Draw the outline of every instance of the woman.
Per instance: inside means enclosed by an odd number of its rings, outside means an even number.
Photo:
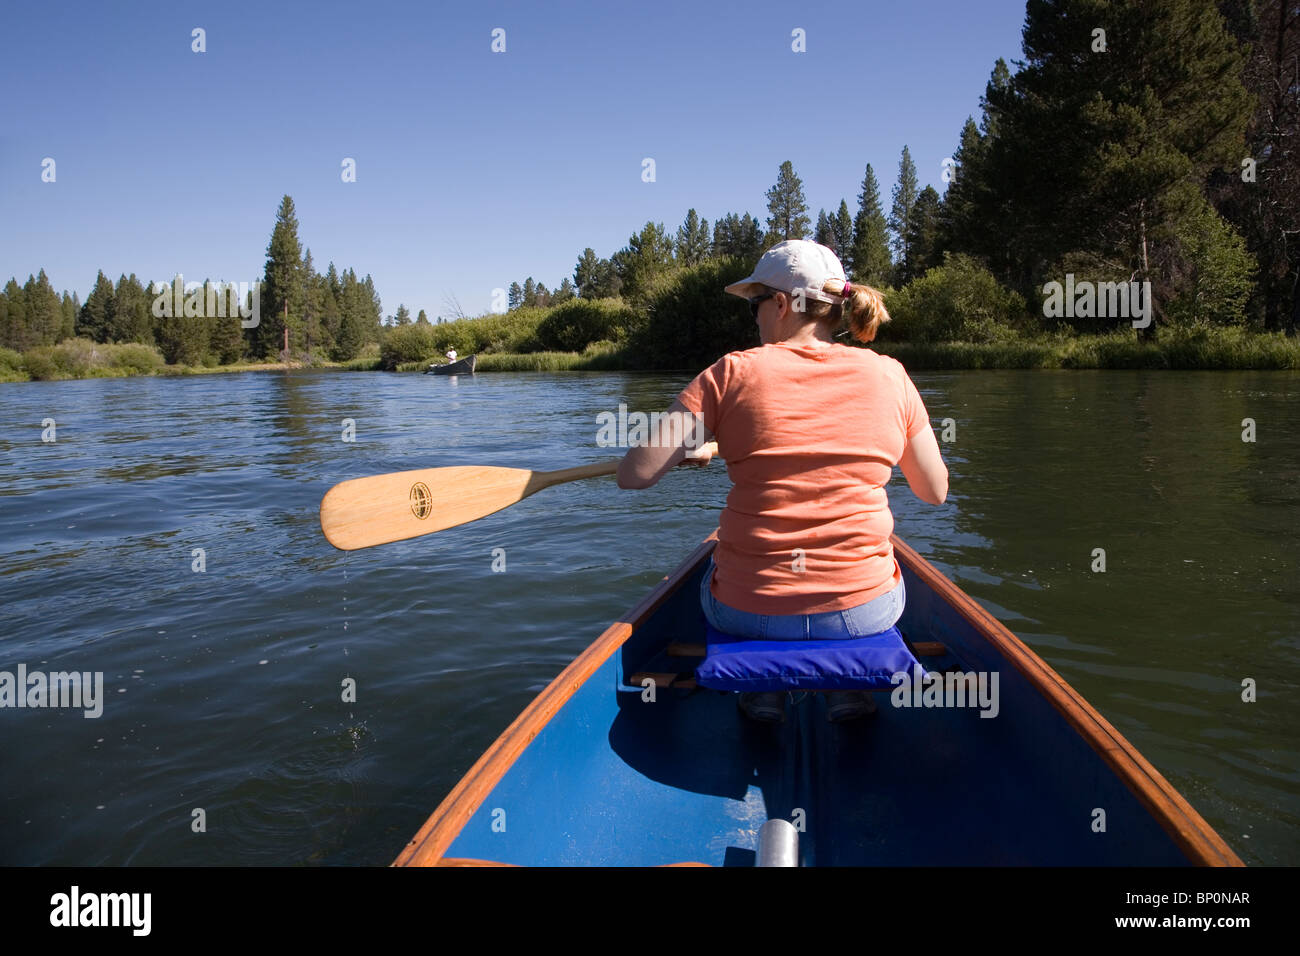
[[[841,264],[830,248],[805,240],[788,240],[766,252],[751,275],[725,289],[748,300],[761,336],[761,347],[729,353],[690,382],[669,410],[695,416],[701,427],[693,440],[675,441],[666,423],[647,446],[632,448],[620,464],[617,481],[622,488],[649,488],[709,437],[715,437],[733,483],[719,524],[718,543],[700,595],[705,617],[719,631],[759,640],[835,639],[865,636],[886,630],[900,618],[906,595],[890,541],[893,523],[884,486],[898,464],[916,496],[937,506],[946,499],[948,476],[919,393],[899,362],[873,351],[835,344],[833,330],[844,319],[855,339],[869,343],[889,317],[879,291],[847,281]],[[741,694],[741,710],[757,720],[783,720],[785,693]],[[868,692],[832,693],[827,714],[833,721],[862,716],[875,710]],[[708,452],[695,461],[708,464]]]

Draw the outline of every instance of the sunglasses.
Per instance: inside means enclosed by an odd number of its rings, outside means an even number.
[[[757,321],[760,307],[763,302],[773,297],[775,293],[768,293],[766,294],[748,299],[752,317],[754,321]]]

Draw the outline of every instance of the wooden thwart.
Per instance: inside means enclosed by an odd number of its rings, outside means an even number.
[[[707,650],[707,645],[700,643],[672,642],[666,647],[666,652],[669,656],[678,657],[697,657],[702,658],[706,656]]]
[[[693,675],[689,673],[647,672],[637,672],[631,676],[629,683],[638,687],[643,686],[645,680],[652,680],[656,688],[667,688],[694,689],[697,685]]]
[[[916,657],[940,657],[947,656],[949,652],[946,646],[939,642],[917,642],[910,645],[913,652]]]

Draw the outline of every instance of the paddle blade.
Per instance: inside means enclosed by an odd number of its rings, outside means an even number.
[[[328,491],[321,502],[320,517],[322,530],[329,543],[341,550],[354,550],[425,535],[486,517],[521,500],[545,485],[533,480],[536,473],[526,469],[480,466],[453,466],[392,473],[340,482]]]

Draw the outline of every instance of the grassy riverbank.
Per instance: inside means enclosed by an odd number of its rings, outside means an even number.
[[[1253,333],[1237,328],[1163,329],[1157,343],[1141,343],[1128,331],[1092,336],[1061,336],[988,343],[952,342],[877,342],[869,347],[896,358],[910,370],[1048,369],[1287,370],[1300,370],[1300,340],[1279,334]],[[0,348],[0,383],[146,375],[171,376],[303,368],[301,363],[244,363],[216,366],[166,365],[156,349],[137,344],[107,345],[72,339],[56,346],[20,353]],[[602,341],[582,351],[488,352],[478,354],[477,372],[534,372],[640,370],[627,350]],[[383,364],[376,349],[347,363],[317,362],[310,367],[360,371],[381,371]],[[400,362],[398,372],[424,372],[430,361]]]
[[[1234,329],[1218,329],[1202,331],[1165,330],[1156,344],[1137,343],[1132,333],[1123,332],[1094,336],[1069,336],[997,343],[873,343],[870,348],[896,358],[911,370],[1049,369],[1284,370],[1300,370],[1300,340],[1277,334],[1250,333]],[[636,370],[626,354],[612,349],[582,352],[488,353],[478,355],[477,372],[518,371],[585,371]],[[402,363],[398,371],[423,371],[428,363]]]
[[[896,358],[910,369],[1161,369],[1188,370],[1300,370],[1300,340],[1279,334],[1253,333],[1234,328],[1162,330],[1159,342],[1139,343],[1132,332],[1118,332],[1105,335],[1063,337],[992,343],[878,343],[871,347]]]
[[[580,352],[553,351],[484,353],[479,354],[476,366],[477,372],[560,371],[603,371],[636,370],[626,353],[609,343],[597,343]],[[430,362],[403,362],[397,366],[397,371],[425,371]]]
[[[32,349],[23,353],[0,347],[0,383],[139,376],[143,375],[176,376],[255,371],[274,371],[308,367],[301,362],[244,362],[222,365],[202,365],[166,364],[160,351],[154,347],[137,343],[117,344],[94,343],[86,339],[69,339],[57,345]],[[346,363],[315,361],[309,367],[373,370],[378,365],[377,345],[362,357]]]

